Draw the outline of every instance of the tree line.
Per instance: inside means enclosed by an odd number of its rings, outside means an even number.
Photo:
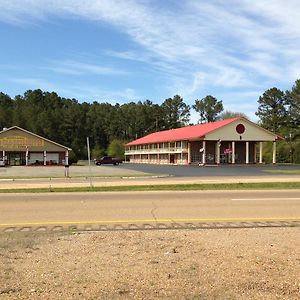
[[[121,144],[157,131],[182,127],[190,124],[190,118],[191,108],[199,114],[199,123],[211,122],[220,119],[224,119],[239,116],[248,117],[242,113],[238,112],[225,111],[221,100],[209,95],[201,99],[196,99],[193,106],[187,105],[181,96],[177,95],[164,101],[161,105],[155,104],[149,100],[133,102],[122,104],[113,104],[106,102],[81,103],[75,99],[69,99],[61,97],[55,92],[47,92],[38,89],[26,91],[23,95],[18,95],[13,98],[4,93],[0,93],[0,129],[5,127],[18,126],[54,141],[72,148],[72,160],[85,159],[87,151],[86,146],[86,138],[89,137],[93,157],[109,154],[115,154],[114,151],[122,152]],[[289,138],[282,150],[288,153],[285,158],[283,154],[281,161],[296,160],[298,154],[297,150],[300,133],[300,80],[297,80],[291,90],[284,92],[274,87],[266,91],[258,100],[258,109],[256,113],[259,118],[259,124],[265,128]]]

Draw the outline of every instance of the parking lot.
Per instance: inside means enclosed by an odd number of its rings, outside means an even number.
[[[213,176],[222,177],[235,176],[233,177],[241,176],[245,177],[254,176],[282,176],[286,175],[289,176],[294,175],[300,177],[300,165],[247,165],[249,166],[243,165],[218,165],[220,166],[212,165],[203,166],[193,165],[188,166],[170,165],[159,165],[135,164],[129,163],[127,164],[122,164],[117,168],[123,169],[132,170],[140,172],[156,174],[166,174],[177,177],[209,177]]]
[[[124,163],[117,166],[109,166],[111,165],[99,166],[91,165],[90,167],[86,165],[82,166],[71,165],[68,170],[69,177],[140,177],[158,175],[177,177],[255,177],[259,176],[278,177],[291,176],[300,177],[300,165],[261,165],[263,166],[253,165],[246,166],[244,165],[234,166],[230,165],[212,166],[204,166],[200,167],[196,165],[187,166],[165,165],[152,165],[142,164]],[[12,167],[5,167],[0,168],[0,179],[11,178],[54,178],[65,177],[66,168],[62,166],[14,166]]]
[[[4,167],[0,168],[0,179],[19,178],[64,178],[67,170],[69,177],[75,178],[78,177],[121,177],[140,176],[144,176],[149,175],[142,171],[131,169],[124,168],[120,168],[120,166],[99,166],[91,165],[90,167],[85,165],[80,166],[73,165],[66,169],[64,166],[14,166]]]

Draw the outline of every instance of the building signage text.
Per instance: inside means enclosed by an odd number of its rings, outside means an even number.
[[[10,137],[0,138],[0,146],[8,148],[21,149],[33,147],[39,147],[44,146],[44,140],[40,139],[31,139],[26,137],[20,136],[13,136],[15,137]]]

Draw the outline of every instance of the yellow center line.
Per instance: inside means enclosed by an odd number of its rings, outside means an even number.
[[[92,221],[49,221],[34,222],[14,223],[0,223],[0,227],[8,227],[27,226],[31,226],[54,225],[79,225],[100,224],[104,224],[127,223],[165,223],[188,222],[213,222],[228,221],[226,222],[233,221],[269,221],[300,221],[300,216],[298,217],[259,217],[255,218],[251,217],[247,218],[203,218],[171,219],[145,219],[125,220],[127,219],[121,220],[102,220],[96,221],[98,220]]]

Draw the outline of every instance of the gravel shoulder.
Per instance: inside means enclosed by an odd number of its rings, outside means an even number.
[[[300,295],[300,228],[255,228],[247,229],[193,230],[105,232],[82,234],[53,234],[13,233],[0,235],[0,299],[7,299],[273,299],[299,299]]]

